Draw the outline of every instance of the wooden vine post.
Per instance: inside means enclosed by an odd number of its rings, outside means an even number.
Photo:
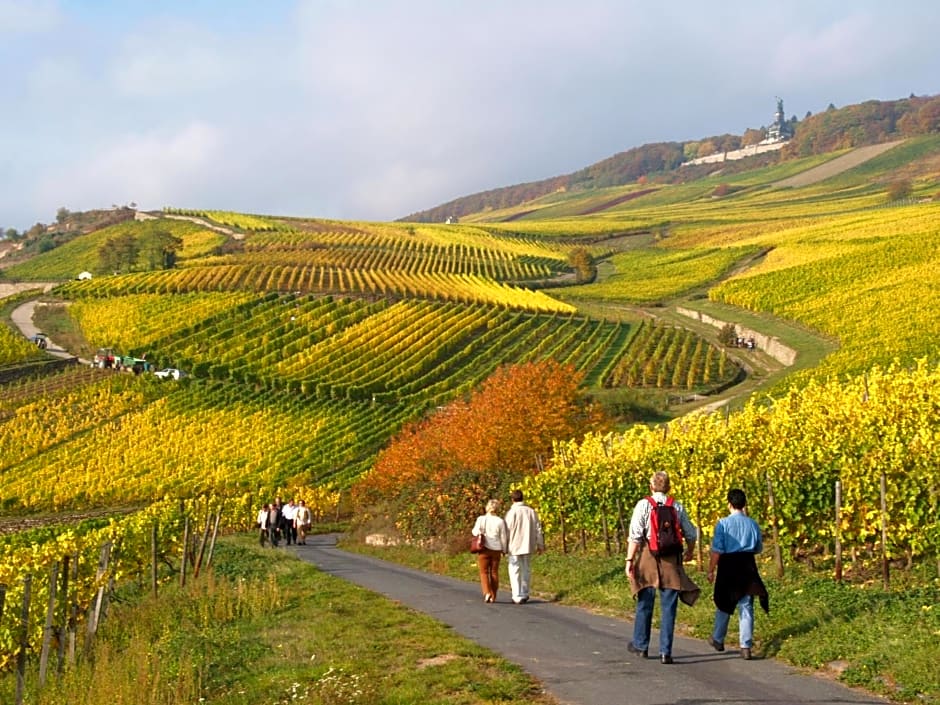
[[[618,516],[618,520],[620,529],[620,549],[622,552],[626,550],[626,546],[629,544],[628,530],[626,525],[622,502],[619,496],[616,499],[616,504]]]
[[[62,611],[60,619],[59,636],[57,654],[57,674],[60,675],[64,672],[64,662],[66,639],[66,635],[69,630],[69,572],[71,568],[71,556],[65,555],[62,560],[62,576],[61,597]]]
[[[843,564],[841,534],[842,508],[842,485],[841,480],[836,480],[835,485],[835,530],[834,534],[835,538],[835,580],[840,583],[843,578]]]
[[[560,487],[558,489],[558,513],[561,536],[563,554],[567,555],[568,551],[566,523],[565,519],[564,502],[564,496]],[[568,467],[568,459],[567,450],[562,448],[561,460],[566,471]]]
[[[31,594],[32,575],[28,574],[23,579],[23,596],[19,627],[19,642],[16,663],[16,674],[15,705],[22,705],[25,686],[25,674],[28,648],[29,620],[29,613]]]
[[[890,588],[890,571],[887,544],[887,500],[886,475],[883,470],[880,477],[881,526],[881,543],[883,586],[886,591]]]
[[[211,540],[210,542],[208,554],[205,565],[208,569],[212,560],[222,514],[222,505],[220,504],[217,511],[214,523]]]
[[[158,596],[158,522],[154,521],[151,528],[151,554],[150,558],[151,566],[151,590],[154,597]]]
[[[49,585],[49,594],[46,618],[44,626],[39,666],[39,683],[40,689],[45,683],[47,674],[49,653],[50,651],[54,629],[54,620],[56,601],[57,586],[59,565],[57,561],[50,566]]]
[[[186,581],[187,564],[188,558],[189,530],[190,521],[188,514],[184,518],[184,524],[182,546],[182,553],[180,569],[180,587],[185,587]]]
[[[208,543],[212,517],[207,503],[204,530],[199,541],[199,547],[195,559],[193,578],[198,578],[201,569],[205,551]]]
[[[699,529],[700,535],[699,540],[697,543],[697,559],[699,568],[701,569],[706,567],[704,552],[704,534],[701,517],[701,501],[698,501],[696,508],[696,523]]]
[[[772,532],[774,544],[774,554],[777,576],[782,578],[784,574],[784,570],[781,544],[780,546],[779,533],[775,508],[775,503],[772,482],[769,475],[766,475],[766,481],[768,496],[768,506],[771,522]]]
[[[99,586],[89,616],[86,635],[86,650],[90,650],[101,619],[105,611],[106,605],[106,586],[103,581],[109,565],[112,547],[112,542],[107,542],[102,545],[96,576],[96,582]]]

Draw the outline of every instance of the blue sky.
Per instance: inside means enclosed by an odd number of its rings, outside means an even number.
[[[719,3],[616,0],[159,0],[0,0],[0,227],[24,230],[37,221],[52,222],[60,205],[75,211],[135,202],[142,208],[185,207],[346,219],[391,220],[472,192],[568,173],[629,148],[653,141],[690,140],[769,124],[780,95],[790,116],[863,101],[940,93],[940,3],[929,1],[723,0]]]

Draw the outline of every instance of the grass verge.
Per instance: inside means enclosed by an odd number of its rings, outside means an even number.
[[[771,596],[770,615],[759,611],[755,619],[755,653],[765,657],[773,657],[898,701],[940,705],[940,681],[935,672],[940,654],[940,579],[923,574],[897,573],[892,577],[893,589],[885,592],[879,582],[837,583],[827,576],[800,566],[788,566],[784,578],[775,578],[769,565],[761,570]],[[533,561],[533,590],[542,598],[590,609],[598,612],[632,619],[635,606],[623,571],[623,557],[580,553],[561,554],[549,550]],[[431,553],[411,546],[375,547],[348,540],[341,547],[418,568],[475,582],[478,578],[475,558],[470,554]],[[704,591],[695,607],[680,606],[678,632],[704,640],[711,632],[714,609],[706,576],[692,565],[689,572]],[[737,639],[737,618],[733,616],[728,641],[730,647]],[[630,627],[624,624],[624,645],[629,637]],[[503,574],[500,584],[509,585],[508,574]]]
[[[33,320],[37,327],[48,335],[60,347],[79,357],[89,359],[95,351],[88,343],[77,324],[68,314],[66,304],[59,302],[45,302],[40,300],[34,311]]]
[[[79,663],[39,691],[32,676],[26,683],[27,702],[38,705],[67,702],[71,705],[166,705],[182,703],[222,703],[230,705],[297,703],[331,704],[394,704],[418,703],[458,705],[521,703],[552,705],[556,701],[542,694],[539,684],[513,664],[456,635],[437,621],[324,573],[286,553],[257,547],[250,536],[227,538],[218,545],[213,561],[214,570],[186,587],[166,586],[157,599],[125,588],[111,608],[91,654],[84,654]],[[13,703],[15,680],[10,673],[0,680],[0,702]]]

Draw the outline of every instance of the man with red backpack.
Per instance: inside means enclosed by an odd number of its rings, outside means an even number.
[[[659,645],[660,659],[663,664],[673,664],[672,649],[674,629],[679,599],[691,606],[697,600],[700,590],[683,571],[683,560],[691,560],[698,534],[682,505],[669,496],[670,482],[667,472],[658,471],[651,477],[650,484],[651,494],[637,503],[632,514],[629,531],[626,570],[637,605],[633,637],[628,646],[628,651],[648,658],[653,612],[657,588],[660,594],[661,619]]]

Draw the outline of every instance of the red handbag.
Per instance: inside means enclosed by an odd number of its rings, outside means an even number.
[[[482,552],[485,546],[484,539],[484,535],[480,533],[480,535],[472,537],[470,543],[470,553],[478,553]]]

